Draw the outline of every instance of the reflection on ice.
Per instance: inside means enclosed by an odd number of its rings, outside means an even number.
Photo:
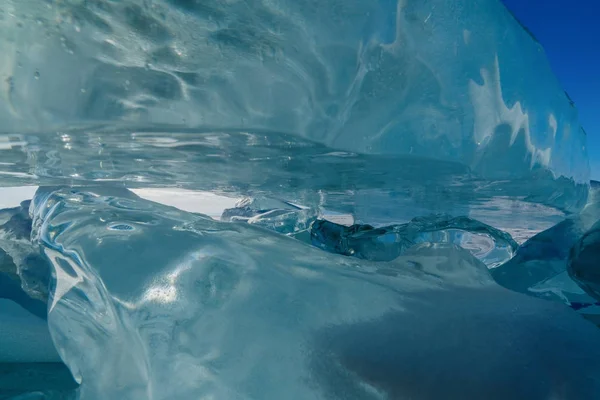
[[[137,189],[132,189],[132,192],[145,199],[177,208],[184,211],[204,214],[214,218],[219,218],[225,209],[233,207],[239,199],[219,195],[209,192],[194,191],[174,188],[141,188]]]

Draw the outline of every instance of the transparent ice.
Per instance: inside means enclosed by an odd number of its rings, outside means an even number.
[[[464,250],[452,244],[421,244],[391,262],[373,262],[329,254],[300,241],[248,225],[221,222],[139,199],[107,196],[100,190],[86,188],[41,192],[33,199],[34,236],[53,265],[53,294],[49,302],[48,322],[58,351],[80,385],[80,398],[163,399],[186,399],[211,395],[217,398],[441,398],[547,398],[558,394],[571,398],[592,398],[599,388],[600,331],[563,306],[511,292],[495,284],[486,266]],[[471,366],[478,365],[478,375],[472,376]],[[465,389],[464,379],[472,379],[472,384]]]
[[[579,124],[575,106],[552,73],[540,43],[496,0],[227,0],[79,1],[1,0],[0,9],[0,399],[41,400],[334,399],[596,399],[600,397],[600,315],[596,266],[598,189],[590,184],[585,132]]]

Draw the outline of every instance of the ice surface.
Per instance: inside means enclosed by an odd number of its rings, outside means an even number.
[[[486,266],[467,252],[451,244],[422,244],[392,262],[373,262],[330,254],[291,238],[249,225],[220,222],[133,197],[123,198],[101,192],[101,188],[41,190],[33,201],[34,235],[53,264],[53,280],[48,321],[57,350],[80,384],[79,399],[184,399],[212,396],[219,398],[286,398],[290,399],[329,398],[458,398],[467,394],[472,398],[594,399],[600,389],[600,330],[559,304],[535,299],[500,288],[491,278]]]
[[[32,221],[29,215],[30,201],[25,201],[17,208],[1,210],[6,218],[6,222],[0,225],[0,271],[7,276],[11,276],[19,280],[19,276],[27,279],[21,279],[20,286],[32,298],[46,302],[48,294],[48,285],[50,270],[47,260],[41,256],[37,245],[33,244],[30,239],[32,226]],[[29,305],[34,304],[30,307],[40,308],[34,302],[26,301],[20,303],[30,309]],[[30,310],[45,319],[46,314],[45,309],[41,315],[38,310]]]

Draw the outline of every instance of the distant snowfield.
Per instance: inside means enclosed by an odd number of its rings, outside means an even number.
[[[144,188],[140,189],[130,189],[133,193],[145,199],[177,208],[184,211],[204,214],[216,219],[219,219],[225,209],[234,207],[239,198],[226,197],[207,192],[196,191],[173,188]]]
[[[21,186],[17,187],[0,187],[0,209],[7,208],[17,207],[21,202],[25,200],[32,199],[38,187],[36,186]]]
[[[184,211],[200,213],[219,219],[224,209],[235,207],[236,202],[240,199],[216,195],[209,192],[194,191],[174,188],[142,188],[140,189],[131,189],[135,194],[145,199],[166,205],[175,207]],[[23,186],[21,187],[0,187],[0,209],[7,208],[17,207],[22,201],[32,199],[38,186]]]

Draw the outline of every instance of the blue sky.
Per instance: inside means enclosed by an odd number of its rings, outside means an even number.
[[[600,180],[600,0],[502,0],[505,4],[534,35],[544,47],[552,68],[565,89],[574,101],[579,111],[580,121],[587,133],[588,148],[593,179]]]

